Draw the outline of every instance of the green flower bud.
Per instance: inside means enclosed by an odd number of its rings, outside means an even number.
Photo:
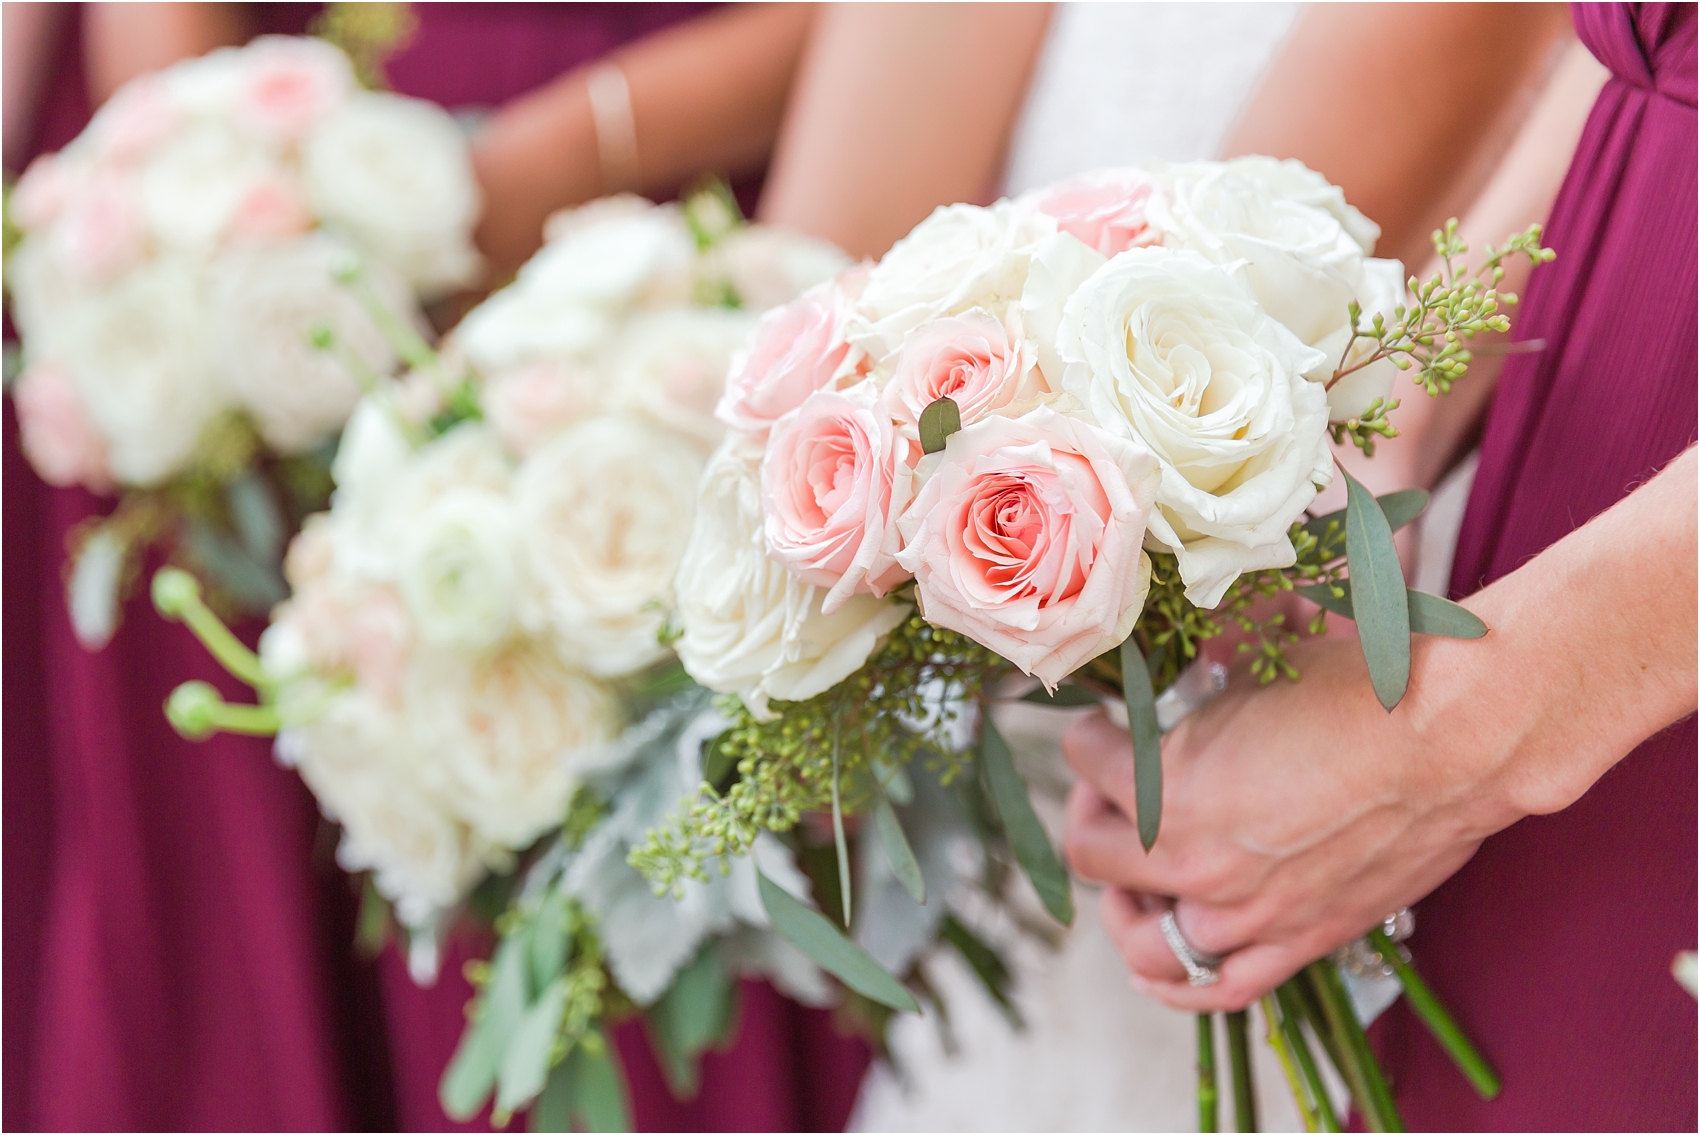
[[[191,681],[178,686],[169,697],[165,707],[166,716],[173,727],[184,738],[197,741],[206,739],[215,731],[218,712],[224,703],[220,695],[210,684],[200,681]],[[155,577],[156,604],[159,575]]]
[[[180,569],[168,567],[159,570],[152,579],[151,596],[157,612],[166,619],[175,621],[182,618],[190,607],[199,602],[201,588],[195,577]]]

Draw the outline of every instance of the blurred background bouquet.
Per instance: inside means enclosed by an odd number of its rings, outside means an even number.
[[[144,551],[155,544],[208,580],[222,611],[262,614],[285,594],[278,559],[302,517],[324,504],[330,447],[362,391],[349,367],[314,347],[313,332],[330,330],[367,373],[390,374],[400,362],[381,318],[424,330],[421,304],[473,283],[482,267],[470,240],[480,201],[464,138],[451,117],[431,104],[361,88],[346,55],[320,38],[268,36],[137,78],[114,95],[70,146],[34,161],[8,196],[6,281],[22,353],[12,386],[25,454],[45,481],[121,496],[111,516],[79,529],[72,539],[69,600],[78,637],[90,649],[107,642]],[[337,281],[353,270],[361,276],[358,290]]]

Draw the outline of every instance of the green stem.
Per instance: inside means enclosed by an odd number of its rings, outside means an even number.
[[[415,329],[388,309],[362,273],[350,281],[350,286],[374,323],[392,348],[412,369],[423,370],[434,367],[437,361],[437,354]]]
[[[1266,994],[1261,1000],[1266,1023],[1268,1041],[1277,1058],[1299,1111],[1306,1132],[1318,1132],[1318,1118],[1305,1083],[1301,1077],[1294,1057],[1280,1023],[1280,1015],[1273,994]]]
[[[1382,929],[1377,928],[1367,935],[1370,944],[1394,969],[1404,989],[1411,1008],[1427,1027],[1436,1040],[1468,1079],[1482,1098],[1492,1101],[1501,1091],[1501,1080],[1424,981]]]
[[[1359,1024],[1337,968],[1332,960],[1325,958],[1310,965],[1307,969],[1341,1054],[1346,1057],[1345,1072],[1361,1086],[1360,1105],[1364,1107],[1366,1121],[1377,1131],[1403,1132],[1405,1128],[1377,1061]]]
[[[1218,1128],[1218,1093],[1215,1064],[1215,1046],[1212,1014],[1198,1014],[1197,1019],[1198,1047],[1198,1084],[1199,1128],[1201,1132],[1216,1132]]]
[[[182,620],[214,657],[232,674],[256,689],[265,690],[273,684],[262,668],[258,656],[237,638],[201,599],[199,582],[191,575],[179,569],[167,567],[159,570],[153,579],[152,596],[156,611],[169,621]]]
[[[1226,1028],[1233,1086],[1236,1129],[1241,1132],[1257,1132],[1256,1102],[1251,1070],[1247,1011],[1240,1010],[1225,1014]]]
[[[1322,1131],[1339,1132],[1342,1128],[1302,1028],[1303,1009],[1300,999],[1299,982],[1295,980],[1282,984],[1272,996],[1280,1011],[1280,1026],[1316,1106],[1316,1118]]]

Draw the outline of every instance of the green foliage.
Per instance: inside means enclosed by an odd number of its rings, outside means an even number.
[[[1433,234],[1433,243],[1443,267],[1425,282],[1409,279],[1410,305],[1396,307],[1391,321],[1378,313],[1365,325],[1361,308],[1354,302],[1349,308],[1354,327],[1329,384],[1384,358],[1403,370],[1416,369],[1412,379],[1431,395],[1445,394],[1466,371],[1472,356],[1465,343],[1482,331],[1509,331],[1510,320],[1499,308],[1516,304],[1516,294],[1499,292],[1496,287],[1503,277],[1505,258],[1521,254],[1535,265],[1552,260],[1555,254],[1540,245],[1541,228],[1538,224],[1508,238],[1503,246],[1486,245],[1484,262],[1472,271],[1457,263],[1469,250],[1457,233],[1458,224],[1455,218]],[[1358,419],[1336,425],[1335,441],[1348,436],[1368,453],[1373,453],[1373,436],[1394,436],[1384,414],[1395,405],[1376,407]],[[1370,349],[1352,357],[1362,340],[1368,340]]]
[[[1358,627],[1359,639],[1378,700],[1390,712],[1403,697],[1409,682],[1411,629],[1405,582],[1387,518],[1368,489],[1344,471],[1348,489],[1347,530],[1347,558],[1354,589],[1354,617]]]
[[[1397,436],[1397,431],[1386,416],[1401,404],[1397,399],[1388,402],[1378,397],[1357,417],[1330,423],[1329,428],[1334,444],[1341,445],[1348,439],[1368,456],[1373,458],[1375,450],[1375,440],[1376,436],[1389,438]]]
[[[943,451],[950,435],[961,430],[962,424],[959,408],[954,400],[948,397],[942,397],[927,405],[922,412],[918,425],[923,451],[928,454]]]
[[[758,872],[758,879],[761,901],[775,931],[802,951],[817,965],[863,996],[899,1011],[919,1012],[919,1006],[910,992],[824,916]]]
[[[647,843],[633,852],[629,860],[660,892],[680,892],[685,878],[707,879],[707,861],[745,852],[761,830],[784,833],[796,826],[804,812],[831,810],[836,738],[841,811],[854,816],[872,808],[878,784],[872,769],[876,760],[889,769],[920,758],[940,768],[944,782],[951,780],[972,754],[953,750],[948,734],[959,705],[977,699],[989,683],[1012,668],[1005,660],[961,635],[928,625],[917,613],[900,625],[862,668],[827,692],[802,702],[772,703],[772,719],[762,720],[734,698],[723,699],[719,706],[734,724],[711,744],[708,765],[736,767],[735,779],[723,791],[707,783],[671,824],[651,832]],[[946,691],[941,705],[928,695],[936,680]]]
[[[321,14],[312,21],[308,31],[338,47],[349,57],[358,81],[367,89],[384,90],[389,86],[384,71],[385,61],[409,42],[417,30],[418,22],[408,4],[388,2],[328,3]]]
[[[1147,852],[1154,846],[1160,827],[1163,791],[1163,773],[1161,757],[1161,736],[1148,664],[1139,649],[1137,639],[1131,635],[1120,646],[1124,698],[1134,754],[1137,825],[1142,844]]]
[[[1074,909],[1068,874],[1035,812],[1026,786],[1015,769],[1009,748],[988,713],[981,721],[982,772],[1007,837],[1016,857],[1047,911],[1065,926],[1072,923]]]

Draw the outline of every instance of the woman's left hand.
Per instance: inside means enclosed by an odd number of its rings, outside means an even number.
[[[1376,701],[1356,638],[1337,622],[1329,638],[1309,640],[1289,653],[1304,678],[1260,688],[1243,679],[1211,705],[1184,720],[1164,742],[1164,808],[1159,839],[1147,855],[1129,818],[1136,812],[1130,735],[1097,713],[1074,724],[1064,742],[1068,760],[1082,778],[1070,798],[1066,854],[1076,873],[1108,885],[1101,899],[1104,923],[1140,986],[1175,1008],[1197,1012],[1242,1008],[1307,964],[1377,925],[1384,917],[1424,896],[1468,860],[1485,837],[1524,815],[1506,759],[1512,748],[1490,725],[1471,724],[1457,705],[1442,713],[1413,693],[1426,678],[1446,687],[1436,654],[1454,644],[1418,639],[1414,644],[1412,696],[1390,715]],[[1182,935],[1201,953],[1225,956],[1216,985],[1194,988],[1161,933],[1159,919],[1172,897]]]

